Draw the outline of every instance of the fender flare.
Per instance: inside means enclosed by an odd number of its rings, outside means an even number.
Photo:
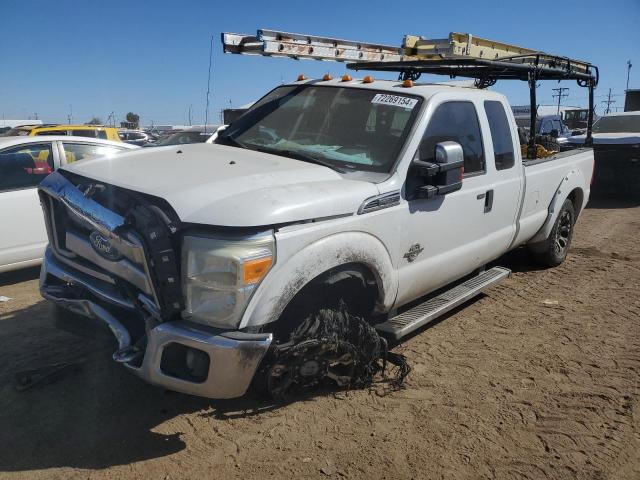
[[[378,304],[383,308],[391,308],[396,297],[398,286],[398,276],[388,251],[378,238],[366,232],[343,232],[322,237],[286,259],[284,263],[270,272],[251,300],[242,318],[239,328],[266,324],[277,320],[287,305],[304,286],[317,277],[331,269],[342,265],[355,263],[364,265],[374,274],[378,288]]]
[[[552,229],[561,208],[570,193],[577,189],[582,193],[582,200],[581,205],[577,206],[576,211],[576,219],[584,207],[584,203],[587,199],[583,188],[587,180],[579,168],[574,168],[564,176],[552,198],[549,206],[546,220],[536,234],[527,243],[532,244],[542,242],[547,239]]]

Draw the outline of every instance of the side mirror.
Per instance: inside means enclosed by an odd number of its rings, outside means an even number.
[[[558,138],[559,134],[559,133],[557,129],[552,129],[549,134],[550,136],[554,138]]]
[[[464,154],[462,146],[459,143],[451,141],[447,141],[436,144],[434,162],[429,162],[415,158],[412,163],[412,167],[420,179],[420,181],[413,198],[431,198],[436,195],[443,195],[461,189],[464,163]]]

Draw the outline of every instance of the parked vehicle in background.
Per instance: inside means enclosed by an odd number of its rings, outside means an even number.
[[[220,134],[213,145],[185,145],[178,140],[179,148],[145,149],[122,156],[68,166],[48,177],[39,188],[51,234],[41,275],[41,294],[59,307],[60,316],[72,315],[67,309],[107,322],[120,341],[113,358],[147,381],[174,390],[214,398],[232,398],[244,394],[257,372],[273,396],[295,384],[304,385],[327,379],[349,386],[357,362],[350,352],[313,341],[302,322],[326,310],[337,316],[345,304],[350,320],[376,317],[378,330],[399,339],[510,273],[499,266],[485,271],[484,266],[515,247],[527,244],[541,263],[552,267],[565,261],[575,223],[588,201],[594,154],[587,148],[531,160],[522,159],[515,122],[505,96],[492,91],[443,85],[330,76],[322,80],[301,80],[275,88]],[[450,297],[421,298],[448,285]],[[452,283],[480,270],[484,272],[454,288]],[[55,237],[60,225],[68,226],[63,236]]]
[[[640,111],[640,89],[630,89],[625,91],[625,101],[624,110],[625,112]]]
[[[118,135],[123,142],[138,146],[142,146],[148,143],[155,142],[157,138],[151,134],[140,130],[125,130],[123,129],[118,131]]]
[[[0,134],[0,137],[21,136],[28,136],[33,129],[40,127],[45,125],[41,124],[26,124],[13,127],[3,133]],[[55,126],[58,124],[53,124],[51,125],[46,125],[47,126]]]
[[[118,142],[122,141],[121,140],[118,134],[118,129],[113,127],[86,125],[57,125],[53,126],[39,126],[32,129],[28,134],[32,136],[49,135],[63,135],[84,137],[102,139]]]
[[[158,141],[144,145],[146,147],[155,147],[201,143],[213,143],[217,135],[220,125],[210,125],[205,128],[200,126],[187,128],[186,129],[171,133],[159,139]]]
[[[627,197],[640,198],[640,111],[611,113],[600,117],[593,127],[593,144],[595,156],[595,172],[593,187],[593,193],[604,193],[610,195],[619,195]],[[569,142],[576,146],[582,146],[585,141],[585,135],[569,137]]]
[[[558,145],[558,149],[563,149],[568,146],[567,140],[572,134],[571,130],[562,122],[561,116],[557,115],[546,115],[538,117],[536,124],[536,129],[535,134],[536,138],[541,137],[551,137]],[[530,123],[530,116],[515,116],[517,126],[524,129],[529,135]],[[548,145],[543,145],[548,149]]]
[[[127,144],[83,137],[59,136],[37,137],[25,136],[0,138],[0,272],[40,264],[47,239],[45,227],[37,191],[37,186],[41,180],[58,168],[98,156],[112,156],[120,152],[137,148]]]
[[[42,120],[22,119],[10,119],[0,118],[0,135],[7,132],[13,128],[25,125],[32,125],[34,126],[43,124]]]
[[[585,133],[587,128],[589,109],[571,109],[565,110],[562,114],[562,122],[572,131],[572,135],[579,135]],[[593,117],[595,121],[599,117],[594,113]]]

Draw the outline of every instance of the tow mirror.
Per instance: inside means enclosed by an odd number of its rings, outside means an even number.
[[[424,161],[417,158],[413,160],[412,167],[421,181],[419,183],[413,196],[415,198],[431,198],[437,195],[443,195],[461,189],[462,185],[464,158],[463,148],[459,143],[451,141],[447,141],[436,144],[435,151],[435,157],[433,162]]]
[[[550,133],[550,136],[554,138],[558,138],[559,136],[559,131],[556,129],[552,129]]]

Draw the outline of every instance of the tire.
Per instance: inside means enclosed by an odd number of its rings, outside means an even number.
[[[562,206],[551,231],[547,239],[539,243],[530,245],[529,247],[537,263],[547,267],[554,267],[560,265],[565,259],[569,250],[573,234],[574,225],[576,220],[576,216],[574,206],[570,199],[566,199]]]

